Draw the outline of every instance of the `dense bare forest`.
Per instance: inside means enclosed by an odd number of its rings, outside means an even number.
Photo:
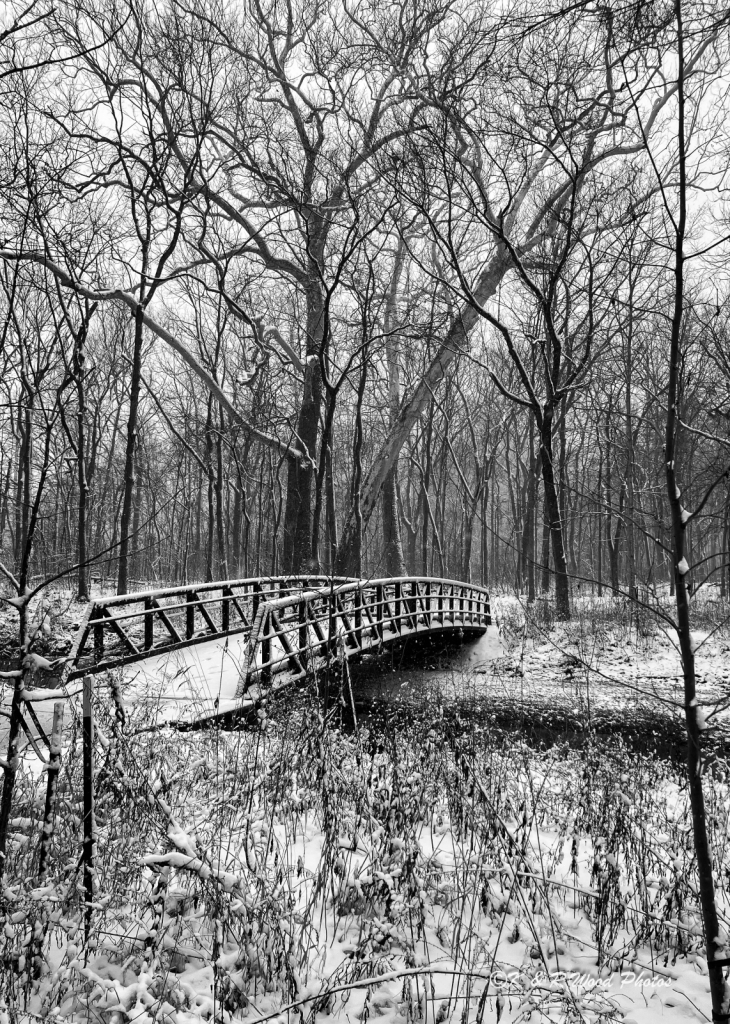
[[[386,1023],[557,1020],[570,1024],[657,1024],[671,1018],[730,1021],[730,602],[730,10],[717,0],[517,0],[158,0],[9,0],[0,14],[0,730],[0,1021],[214,1022],[386,1018]],[[398,677],[408,642],[427,660]]]
[[[73,570],[83,596],[92,577],[113,579],[122,593],[140,582],[230,578],[316,568],[359,575],[417,573],[456,577],[536,595],[555,589],[563,616],[575,587],[650,592],[674,584],[664,456],[678,240],[682,267],[675,459],[686,506],[691,586],[728,586],[730,412],[724,191],[727,156],[725,20],[721,7],[630,4],[501,12],[482,4],[414,0],[350,5],[62,3],[8,6],[2,36],[2,380],[0,536],[7,570],[28,580]],[[675,133],[679,104],[685,109],[682,146]]]

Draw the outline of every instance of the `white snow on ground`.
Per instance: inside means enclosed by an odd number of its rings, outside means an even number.
[[[125,699],[146,703],[150,713],[158,721],[190,720],[219,711],[229,710],[242,703],[235,697],[242,670],[245,666],[246,640],[242,635],[234,635],[223,640],[216,639],[125,666],[123,670]]]
[[[570,623],[554,626],[532,622],[528,628],[522,629],[523,612],[517,601],[503,598],[496,601],[499,627],[510,635],[509,653],[499,665],[499,683],[505,693],[585,711],[589,703],[595,709],[608,709],[629,714],[635,709],[651,707],[667,712],[680,713],[684,704],[682,668],[677,635],[673,629],[647,622],[645,617],[638,629],[579,615]],[[692,636],[695,662],[698,702],[717,712],[710,721],[724,730],[728,717],[725,706],[730,696],[730,641],[726,631],[694,630]]]
[[[257,796],[244,798],[237,783],[204,759],[185,758],[186,739],[178,738],[179,772],[213,773],[211,803],[206,804],[191,785],[190,802],[177,809],[183,823],[144,851],[147,877],[162,869],[168,897],[164,936],[179,965],[161,981],[160,968],[140,957],[153,926],[151,909],[114,922],[86,966],[69,928],[53,958],[72,992],[86,979],[83,999],[69,994],[55,1006],[55,1019],[178,1024],[219,1020],[349,1022],[377,1017],[385,1024],[478,1021],[478,1000],[467,996],[491,977],[484,1021],[571,1021],[664,1024],[668,1021],[708,1020],[709,984],[696,897],[685,887],[690,824],[683,789],[661,769],[648,789],[646,761],[627,752],[625,769],[602,794],[626,836],[582,835],[575,851],[571,847],[580,802],[580,754],[556,752],[521,761],[520,743],[502,784],[508,795],[500,826],[502,850],[489,846],[456,815],[449,792],[423,809],[423,822],[409,840],[391,839],[371,818],[385,815],[395,782],[384,776],[372,792],[370,812],[340,807],[340,854],[321,890],[323,856],[333,858],[321,809],[307,811],[307,791],[293,767],[271,806]],[[640,708],[676,709],[682,704],[676,636],[578,622],[553,629],[533,627],[515,638],[514,623],[507,652],[495,628],[474,645],[465,645],[442,684],[505,697],[560,704],[584,716],[588,706],[610,708],[628,717]],[[124,702],[139,721],[166,721],[233,707],[246,645],[234,637],[227,643],[216,640],[129,666],[124,671]],[[250,987],[239,964],[260,965],[277,949],[290,949],[290,1010],[278,990],[264,991],[236,1011],[213,1007],[213,975]],[[256,932],[246,948],[223,936],[214,973],[210,950],[214,935],[197,914],[174,911],[192,887],[213,879],[220,887],[223,922],[270,919],[269,930]],[[700,703],[724,698],[730,688],[730,645],[722,634],[695,633]],[[653,929],[651,937],[634,950],[628,925],[603,940],[604,968],[596,965],[596,920],[585,908],[599,893],[610,907]],[[713,819],[720,840],[727,837],[730,800],[725,784],[714,784]],[[636,880],[625,858],[630,847],[647,852],[654,872]],[[231,807],[237,816],[249,808],[233,832],[213,831],[216,808]],[[537,793],[554,800],[549,813],[526,824],[529,802]],[[346,777],[360,770],[358,758],[332,763],[328,770]],[[62,898],[53,887],[30,898],[44,906]],[[261,740],[265,767],[277,749]],[[722,928],[730,931],[730,906],[721,907]],[[407,784],[416,789],[424,784],[413,770]],[[325,1007],[314,1002],[320,992],[332,992]],[[121,931],[128,956],[119,958]],[[259,740],[242,738],[249,751]],[[23,818],[13,824],[22,839]],[[23,911],[11,933],[23,928]],[[163,784],[150,775],[152,791]],[[473,887],[481,871],[484,888]],[[419,918],[424,929],[413,939]],[[499,754],[491,769],[499,774]]]
[[[219,1021],[348,1022],[380,1018],[387,1024],[477,1022],[484,981],[491,979],[483,1020],[648,1023],[704,1019],[709,989],[696,905],[667,912],[666,899],[683,886],[669,838],[658,831],[665,820],[687,821],[683,798],[675,783],[658,781],[650,803],[628,767],[606,799],[660,864],[637,904],[634,879],[622,872],[611,838],[583,836],[572,851],[572,822],[555,815],[564,800],[570,807],[580,761],[547,755],[523,762],[519,749],[495,754],[490,765],[504,797],[498,831],[489,839],[488,813],[475,828],[453,802],[456,791],[432,790],[412,750],[396,770],[410,773],[397,791],[402,802],[432,797],[415,832],[398,835],[395,776],[386,769],[359,810],[344,798],[360,772],[364,782],[369,772],[347,740],[322,755],[322,769],[337,793],[337,831],[328,834],[322,807],[313,807],[300,751],[288,747],[290,760],[267,798],[259,775],[248,798],[223,768],[226,743],[241,772],[252,751],[266,772],[277,772],[277,741],[251,735],[207,747],[208,758],[191,758],[183,741],[175,747],[187,802],[165,839],[148,836],[143,860],[147,880],[160,884],[166,910],[160,918],[149,898],[135,914],[108,915],[96,948],[86,962],[75,929],[61,944],[55,1020],[110,1020],[173,1024]],[[634,951],[626,927],[603,937],[605,967],[597,967],[595,921],[586,916],[585,903],[602,893],[606,916],[622,899],[638,920],[659,921],[651,939]],[[163,772],[175,771],[175,758],[160,748],[152,761],[151,790],[157,791]],[[236,828],[219,831],[220,811],[232,807]],[[426,740],[423,765],[438,766],[441,755]],[[220,992],[234,993],[239,984],[247,999],[222,1006]],[[685,952],[675,961],[672,950],[678,928],[686,937]],[[495,788],[481,771],[487,802],[497,798]],[[47,902],[61,899],[52,888],[31,898]],[[216,905],[220,932],[202,909]],[[280,974],[280,985],[263,984],[272,971]],[[534,817],[531,799],[548,813]],[[479,794],[462,808],[480,808]],[[41,1011],[42,983],[32,1013]],[[206,779],[215,799],[205,802]],[[220,987],[214,1003],[214,977]],[[164,821],[164,802],[156,813]]]

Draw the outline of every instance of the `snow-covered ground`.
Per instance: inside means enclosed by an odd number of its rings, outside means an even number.
[[[90,942],[84,942],[79,892],[80,780],[77,703],[72,699],[52,869],[44,887],[32,868],[44,787],[36,771],[22,773],[9,852],[10,884],[5,893],[2,997],[17,1019],[192,1024],[199,1021],[353,1022],[378,1017],[390,1022],[571,1021],[653,1024],[710,1017],[707,961],[697,897],[689,813],[681,767],[613,738],[590,736],[590,727],[601,714],[650,723],[652,715],[678,715],[680,665],[673,634],[587,619],[559,626],[520,622],[514,604],[497,610],[497,624],[478,643],[401,665],[394,656],[379,691],[390,699],[408,692],[399,715],[380,731],[344,732],[324,723],[314,700],[304,692],[290,705],[271,701],[252,732],[190,734],[148,726],[233,706],[245,650],[240,641],[214,641],[126,668],[121,683],[125,721],[109,703],[103,678],[98,683],[97,876]],[[493,710],[532,706],[566,709],[585,742],[540,749],[462,710],[478,704]],[[706,779],[709,827],[718,862],[719,948],[726,956],[730,920],[727,765],[721,752]],[[701,696],[709,714],[728,691],[728,639],[719,631],[695,636]],[[362,699],[372,681],[366,667],[351,674]],[[724,731],[724,710],[707,722],[718,736]]]

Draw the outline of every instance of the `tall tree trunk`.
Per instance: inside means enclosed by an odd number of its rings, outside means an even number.
[[[207,400],[207,408],[205,428],[205,436],[207,491],[207,533],[205,551],[205,582],[212,582],[215,551],[215,484],[214,447],[212,423],[213,409],[213,395],[209,394]]]
[[[355,427],[353,446],[353,471],[350,500],[355,517],[356,531],[354,538],[354,557],[352,563],[352,573],[358,577],[362,577],[362,532],[363,526],[360,508],[360,496],[362,480],[362,444],[363,440],[362,419],[362,410],[367,378],[367,352],[363,351],[361,369],[357,394]]]
[[[598,528],[597,551],[597,591],[599,599],[603,594],[603,525],[604,515],[602,495],[603,495],[603,472],[602,451],[599,455],[598,478]]]
[[[634,286],[631,276],[631,268],[629,268],[629,298],[626,364],[625,433],[626,455],[626,467],[625,471],[628,514],[624,516],[626,533],[628,570],[628,579],[627,584],[629,593],[634,599],[638,597],[636,565],[635,522],[636,510],[634,486],[634,443],[632,413],[633,353],[633,302]]]
[[[564,396],[560,404],[560,415],[558,432],[559,438],[559,476],[558,493],[563,540],[566,552],[566,565],[568,558],[568,501],[567,468],[568,451],[567,446],[567,400]]]
[[[89,574],[87,548],[87,508],[89,491],[86,466],[86,409],[84,375],[85,359],[84,345],[86,330],[85,325],[81,330],[74,346],[73,359],[73,371],[77,392],[77,433],[76,444],[77,470],[79,494],[77,529],[78,533],[77,544],[77,600],[85,602],[89,600]]]
[[[338,544],[334,476],[331,441],[327,446],[326,457],[326,474],[325,481],[326,503],[327,562],[329,574],[334,573],[334,569]]]
[[[720,588],[721,596],[724,600],[728,593],[728,583],[730,576],[730,495],[726,495],[724,513],[724,519],[720,567]]]
[[[567,621],[570,617],[570,592],[560,508],[554,475],[552,444],[553,424],[553,410],[549,407],[544,410],[540,427],[541,458],[545,505],[549,524],[554,567],[556,614],[559,619]]]
[[[19,569],[27,541],[28,519],[30,504],[30,494],[32,451],[32,419],[33,393],[26,383],[24,371],[21,380],[22,388],[18,408],[18,433],[20,438],[17,472],[15,530],[15,561],[16,573]]]
[[[6,525],[9,520],[9,501],[11,489],[11,482],[12,474],[10,461],[9,460],[5,478],[5,483],[3,487],[0,509],[0,545],[4,536]],[[55,496],[58,497],[58,489]]]
[[[535,512],[537,496],[537,481],[540,470],[540,458],[539,453],[535,453],[534,446],[533,425],[531,419],[529,431],[529,476],[524,527],[522,541],[522,563],[527,585],[528,603],[533,603],[535,599]]]
[[[312,566],[313,522],[313,507],[317,445],[323,393],[321,362],[325,340],[325,305],[321,285],[315,274],[307,290],[307,335],[302,400],[298,416],[296,429],[298,437],[296,443],[303,456],[288,459],[286,507],[284,517],[283,572],[308,572]]]
[[[674,0],[678,45],[677,100],[678,107],[677,134],[679,165],[678,195],[679,207],[675,222],[674,271],[674,305],[671,325],[667,406],[664,455],[667,497],[671,513],[673,574],[675,591],[676,621],[684,685],[684,707],[687,736],[687,771],[690,803],[692,812],[694,849],[696,860],[714,1020],[727,1020],[728,1000],[723,969],[713,967],[713,960],[728,957],[727,945],[721,942],[715,895],[712,852],[709,844],[702,776],[703,765],[702,730],[696,691],[695,652],[692,635],[687,584],[688,569],[686,535],[690,519],[682,505],[677,464],[678,436],[682,428],[679,407],[681,384],[685,254],[684,249],[687,218],[687,181],[685,127],[684,38],[682,0]]]
[[[142,549],[140,532],[141,528],[142,494],[142,483],[144,476],[143,464],[138,448],[135,460],[135,490],[132,523],[132,535],[130,539],[130,555],[129,559],[131,583],[136,578],[144,577],[144,568],[142,562]]]
[[[397,577],[406,575],[406,566],[400,531],[400,522],[397,495],[397,470],[395,466],[385,479],[383,486],[382,505],[383,518],[384,572],[386,576]]]
[[[485,470],[485,478],[481,502],[481,530],[480,543],[481,565],[481,584],[484,588],[489,586],[489,541],[490,535],[488,525],[488,513],[491,484],[491,471]]]
[[[129,577],[130,543],[130,528],[132,520],[135,479],[135,460],[138,426],[138,413],[141,382],[142,352],[144,332],[144,309],[142,304],[138,302],[134,317],[134,337],[132,367],[130,383],[129,412],[125,455],[124,488],[120,526],[120,536],[117,595],[122,595],[128,593]]]
[[[234,491],[234,499],[232,521],[231,556],[232,558],[232,575],[236,578],[242,578],[241,568],[242,540],[242,496],[241,477],[239,472]]]
[[[312,529],[311,571],[318,572],[321,566],[320,549],[320,537],[323,507],[324,507],[326,562],[332,572],[332,561],[329,546],[330,540],[328,510],[329,493],[328,462],[331,471],[331,456],[332,436],[337,398],[337,389],[329,386],[325,400],[325,413],[320,442],[320,450],[315,481],[315,490]]]
[[[541,577],[541,594],[548,594],[550,589],[550,524],[547,504],[543,500],[543,522],[541,552],[541,564],[542,568]]]
[[[215,507],[218,556],[218,579],[224,580],[228,578],[228,564],[225,521],[224,512],[224,479],[223,446],[222,440],[225,427],[225,422],[222,410],[219,410],[219,429],[215,441],[216,463],[215,488]]]
[[[401,346],[399,336],[396,332],[397,320],[397,301],[399,284],[405,256],[405,241],[399,237],[388,293],[384,317],[384,327],[388,380],[389,429],[392,429],[397,419],[400,403]],[[398,486],[398,461],[397,456],[383,482],[382,506],[383,526],[384,569],[386,576],[397,577],[406,575],[406,567],[400,532],[400,526],[397,496]]]

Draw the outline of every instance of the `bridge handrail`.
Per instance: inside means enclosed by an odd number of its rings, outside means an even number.
[[[272,583],[279,584],[286,581],[328,580],[333,579],[345,582],[351,582],[358,578],[345,576],[331,577],[324,574],[292,574],[280,576],[261,576],[232,580],[227,580],[202,583],[192,581],[177,587],[159,590],[137,591],[123,595],[113,595],[106,597],[93,599],[89,604],[93,607],[108,607],[113,605],[138,602],[150,598],[157,599],[187,593],[193,590],[197,593],[203,593],[228,588],[261,585]]]
[[[333,592],[340,595],[372,587],[384,587],[396,584],[404,584],[424,583],[457,587],[465,594],[468,591],[488,597],[488,589],[478,585],[446,578],[423,576],[403,576],[382,578],[351,580],[336,586],[325,586],[261,602],[268,608],[277,611],[290,606],[298,605],[304,599],[325,596]],[[403,594],[404,600],[413,595]]]
[[[259,642],[267,643],[269,634],[280,636],[287,647],[287,636],[297,648],[301,647],[289,609],[299,609],[299,638],[306,635],[308,621],[321,638],[317,643],[332,642],[332,625],[327,626],[327,620],[367,617],[367,623],[345,629],[350,640],[359,642],[364,632],[379,633],[381,644],[385,633],[410,629],[409,620],[413,620],[417,632],[421,615],[431,629],[431,616],[441,617],[441,629],[486,627],[490,621],[489,591],[478,584],[443,577],[411,576],[362,578],[303,574],[278,577],[261,577],[187,584],[161,590],[114,596],[88,603],[69,652],[50,672],[60,686],[83,673],[94,673],[228,635],[248,634],[248,666],[255,662],[254,650]],[[330,610],[319,605],[323,600]],[[452,621],[446,628],[445,618]]]
[[[368,633],[383,643],[386,630],[390,633],[389,640],[430,631],[485,629],[491,620],[489,596],[487,589],[476,584],[445,578],[425,576],[404,576],[356,580],[300,592],[260,602],[249,631],[245,662],[237,697],[242,698],[256,679],[270,684],[273,674],[289,666],[296,678],[304,675],[311,656],[329,659],[335,651],[339,639],[355,653],[363,651],[363,636]],[[317,640],[309,636],[309,624],[318,630]],[[275,653],[272,646],[273,639],[278,639],[282,649]],[[296,608],[299,616],[286,616],[286,611]],[[324,607],[312,607],[319,601],[324,601]],[[362,612],[367,612],[368,622],[363,622]],[[367,595],[374,595],[375,601],[367,600]]]

